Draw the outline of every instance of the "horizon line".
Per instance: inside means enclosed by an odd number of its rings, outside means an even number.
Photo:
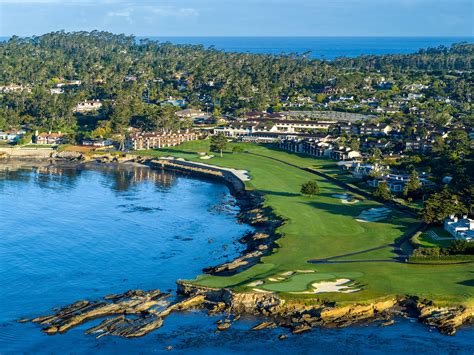
[[[141,37],[157,37],[180,38],[205,38],[203,37],[212,38],[470,38],[474,39],[474,34],[468,35],[259,35],[261,36],[253,35],[173,35],[151,34],[146,35],[138,34],[124,34],[128,36]],[[22,35],[12,34],[8,35],[0,34],[0,37],[11,37],[15,36],[22,37],[31,37],[36,36],[36,37],[51,33],[64,31],[65,33],[86,32],[91,32],[96,31],[103,32],[107,32],[118,35],[123,33],[113,32],[105,30],[81,30],[73,31],[58,30],[54,31],[46,32],[38,35],[34,34],[30,35]]]

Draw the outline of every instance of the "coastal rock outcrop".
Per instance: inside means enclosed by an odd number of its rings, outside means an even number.
[[[418,303],[417,308],[419,313],[418,318],[424,324],[435,327],[442,333],[448,335],[454,335],[459,327],[466,323],[474,321],[474,307],[467,308],[462,306],[442,308],[431,305],[427,305],[423,303]]]
[[[204,301],[204,295],[194,295],[169,305],[163,301],[171,295],[157,290],[144,291],[139,290],[131,290],[121,294],[105,295],[104,300],[91,302],[86,300],[76,302],[61,308],[51,315],[43,316],[32,319],[31,322],[40,324],[44,326],[43,331],[50,335],[66,332],[70,329],[95,319],[114,316],[103,321],[98,325],[86,330],[86,334],[96,333],[98,338],[107,335],[112,335],[126,337],[141,337],[162,326],[164,318],[174,311],[180,311],[200,306]]]

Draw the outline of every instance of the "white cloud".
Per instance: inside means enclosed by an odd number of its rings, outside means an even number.
[[[130,17],[132,12],[131,10],[121,10],[117,11],[111,11],[107,13],[107,16],[118,17]]]
[[[165,7],[161,6],[148,6],[145,8],[149,10],[153,13],[159,16],[174,17],[192,17],[197,16],[200,14],[199,13],[196,9],[192,8],[180,8],[169,6]]]

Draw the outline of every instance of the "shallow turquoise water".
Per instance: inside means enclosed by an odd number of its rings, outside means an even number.
[[[49,336],[42,333],[37,325],[16,323],[16,319],[46,314],[53,307],[70,303],[79,299],[97,299],[109,293],[122,292],[132,288],[174,290],[176,278],[195,278],[203,267],[221,262],[235,255],[242,247],[234,242],[250,228],[236,222],[236,210],[226,185],[138,167],[120,168],[39,167],[16,169],[0,164],[0,353],[138,353],[161,352],[170,344],[177,352],[192,353],[376,353],[380,352],[409,353],[447,352],[472,354],[474,334],[473,328],[462,329],[456,337],[444,337],[418,324],[404,320],[392,327],[380,328],[375,325],[342,329],[316,329],[309,333],[279,341],[277,336],[288,331],[280,329],[257,332],[248,331],[259,320],[246,317],[224,333],[214,334],[216,317],[209,317],[200,311],[174,314],[166,319],[164,327],[145,337],[133,340],[107,337],[97,340],[92,336],[84,336],[83,331],[99,321],[83,325],[63,335]]]

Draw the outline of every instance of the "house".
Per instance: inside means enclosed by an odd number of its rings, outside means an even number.
[[[409,93],[407,96],[407,100],[418,100],[423,98],[424,96],[423,94],[419,93]]]
[[[336,160],[340,161],[349,160],[357,158],[360,158],[361,156],[360,152],[351,150],[349,147],[340,147],[337,149],[333,150],[330,154],[330,158]]]
[[[176,112],[176,116],[180,117],[181,118],[193,118],[202,117],[206,114],[200,110],[189,108],[191,109],[187,109],[181,110]]]
[[[64,134],[59,131],[56,133],[54,133],[50,131],[47,133],[41,132],[43,133],[38,133],[38,131],[36,131],[32,141],[36,144],[43,145],[57,145],[62,143],[65,136]]]
[[[85,101],[79,102],[74,109],[74,112],[82,113],[85,112],[91,112],[99,110],[103,105],[101,101],[99,100],[87,100]]]
[[[362,123],[359,129],[361,135],[375,136],[386,135],[392,130],[391,126],[386,124],[381,123],[371,124]]]
[[[194,132],[187,130],[186,131],[170,132],[163,131],[159,132],[138,132],[132,135],[128,140],[127,145],[131,148],[135,150],[161,148],[175,146],[187,141],[198,140],[198,135]]]
[[[0,87],[0,93],[16,93],[24,91],[29,92],[27,93],[31,92],[31,89],[22,85],[10,84],[9,85],[1,86]]]
[[[339,134],[344,134],[344,133],[348,135],[357,134],[359,134],[359,128],[358,126],[351,123],[352,122],[348,122],[346,123],[342,123],[337,126]]]
[[[414,139],[406,140],[405,145],[405,150],[409,151],[418,152],[423,152],[430,151],[433,147],[433,142],[429,140],[421,138],[422,137],[417,137]]]
[[[184,107],[186,104],[186,100],[184,99],[175,99],[171,97],[170,97],[166,100],[161,102],[160,104],[161,106],[170,105],[177,107]]]
[[[85,139],[82,141],[82,145],[84,146],[103,147],[108,147],[113,145],[113,141],[111,140],[101,138],[97,138],[95,139]]]
[[[381,176],[368,182],[369,186],[375,187],[379,186],[382,182],[386,182],[391,191],[394,192],[399,193],[403,191],[408,181],[409,181],[410,175],[406,174],[401,174],[387,173],[381,175]],[[427,179],[428,175],[425,173],[421,173],[419,176],[419,180],[423,187],[428,187],[433,186],[433,182]]]
[[[388,171],[390,167],[377,164],[366,164],[358,162],[353,162],[351,166],[349,168],[351,171],[352,176],[358,178],[362,178],[366,176],[370,176],[372,174],[376,173],[380,173],[380,174],[384,171]]]
[[[468,218],[465,214],[462,219],[458,219],[455,215],[451,215],[449,218],[445,219],[444,224],[444,229],[451,234],[454,238],[471,242],[474,241],[474,220]]]
[[[50,89],[50,91],[51,95],[62,94],[64,93],[64,89],[62,88],[54,88]]]
[[[59,88],[71,86],[79,86],[82,84],[81,80],[69,80],[65,81],[59,82],[55,84],[56,88]]]
[[[9,131],[0,131],[0,141],[12,143],[18,141],[26,132],[23,130],[11,130]]]

